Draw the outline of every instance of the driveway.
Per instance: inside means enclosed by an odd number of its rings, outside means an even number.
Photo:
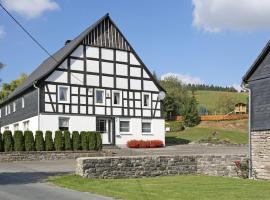
[[[46,178],[51,176],[70,173],[74,172],[75,168],[75,160],[60,160],[56,161],[38,161],[20,162],[0,163],[0,200],[107,200],[112,198],[104,197],[87,193],[79,192],[51,185],[45,182]]]

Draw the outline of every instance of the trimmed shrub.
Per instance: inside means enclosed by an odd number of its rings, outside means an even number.
[[[164,145],[162,141],[158,140],[150,140],[146,141],[142,140],[130,140],[129,142],[128,140],[127,146],[130,148],[154,148],[163,147]]]
[[[24,143],[25,145],[24,139],[23,132],[18,130],[17,129],[14,133],[14,150],[17,151],[24,151],[25,147],[25,146]]]
[[[100,151],[101,149],[102,151],[102,142],[101,133],[100,132],[96,132],[96,150]]]
[[[45,150],[48,151],[53,151],[54,149],[54,145],[52,137],[52,132],[50,131],[46,131],[45,136]]]
[[[70,133],[69,131],[64,131],[64,144],[65,150],[72,150],[72,143]]]
[[[87,132],[83,131],[81,133],[81,142],[82,150],[86,150],[85,151],[89,150],[89,138]]]
[[[0,152],[4,151],[3,150],[3,140],[1,132],[0,134]]]
[[[14,140],[13,142],[12,132],[8,130],[4,131],[3,135],[3,139],[4,151],[7,152],[11,151],[13,150]]]
[[[166,122],[166,127],[169,127],[170,129],[170,131],[174,132],[183,131],[185,129],[182,121],[170,121]]]
[[[35,138],[35,147],[36,151],[43,151],[45,150],[45,146],[44,141],[43,132],[41,131],[36,131]]]
[[[28,151],[33,151],[35,150],[35,146],[33,132],[31,131],[25,131],[24,134],[25,146],[25,150]]]
[[[87,132],[89,143],[89,150],[96,150],[97,140],[96,136],[96,132]]]
[[[55,131],[54,146],[56,151],[60,151],[64,150],[64,139],[62,131]]]
[[[81,137],[78,131],[73,131],[72,136],[72,145],[73,143],[72,147],[73,145],[73,150],[76,151],[81,149]]]

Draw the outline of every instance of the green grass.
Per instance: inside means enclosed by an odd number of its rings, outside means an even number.
[[[199,104],[199,106],[202,106],[206,108],[211,112],[214,114],[218,99],[221,94],[228,93],[228,92],[217,91],[209,91],[197,90],[199,91],[195,91],[195,96]],[[232,94],[233,95],[237,102],[246,103],[247,103],[248,94],[244,93],[229,92],[230,94]]]
[[[237,121],[215,122],[201,122],[201,124],[195,127],[191,128],[187,128],[183,131],[175,132],[167,132],[166,135],[166,143],[187,143],[194,142],[196,143],[203,139],[205,140],[210,137],[211,137],[214,132],[218,133],[216,137],[220,140],[227,140],[232,144],[247,144],[248,140],[247,125],[247,120],[235,120]]]
[[[74,175],[68,175],[70,176],[53,177],[48,181],[56,185],[84,192],[88,192],[113,197],[118,199],[131,200],[173,200],[177,199],[182,200],[237,200],[245,200],[253,199],[260,200],[268,200],[270,197],[270,181],[259,181],[219,177],[189,175],[183,176],[173,176],[149,178],[133,179],[109,179],[103,180],[82,178]]]

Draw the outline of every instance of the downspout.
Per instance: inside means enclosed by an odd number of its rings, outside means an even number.
[[[243,82],[241,85],[241,86],[243,89],[248,91],[249,93],[249,108],[248,112],[249,116],[248,123],[248,132],[249,138],[248,136],[249,142],[248,148],[249,164],[249,172],[248,170],[249,179],[252,179],[253,178],[252,169],[252,150],[251,143],[252,145],[251,140],[251,90],[248,88],[246,86]]]
[[[40,130],[40,88],[36,86],[37,81],[36,80],[33,84],[33,86],[36,90],[37,88],[38,94],[38,130]]]

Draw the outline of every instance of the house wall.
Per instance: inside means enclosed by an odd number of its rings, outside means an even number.
[[[270,130],[266,131],[256,131],[251,133],[251,140],[252,160],[252,165],[257,174],[257,177],[261,179],[270,179]]]
[[[22,121],[37,115],[38,111],[38,94],[37,90],[33,90],[29,91],[25,94],[12,101],[5,104],[1,105],[0,110],[1,108],[1,116],[0,121],[1,131],[3,127],[13,123]],[[6,105],[10,105],[10,114],[6,115],[6,113],[5,109]],[[14,113],[13,106],[13,102],[17,103],[16,104],[16,110]],[[24,97],[24,109],[22,106],[22,97]]]

